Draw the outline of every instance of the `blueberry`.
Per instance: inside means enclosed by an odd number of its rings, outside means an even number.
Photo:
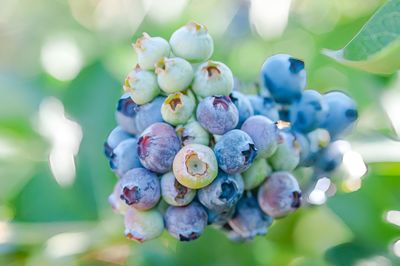
[[[213,151],[209,147],[199,144],[188,144],[181,149],[176,156],[173,163],[173,172],[177,180],[183,185],[190,188],[195,189],[201,188],[206,186],[210,184],[217,176],[218,170],[217,160]]]
[[[233,75],[230,69],[224,64],[220,62],[210,60],[200,65],[196,70],[193,82],[192,88],[195,94],[201,97],[214,96],[212,95],[227,96],[232,92],[234,82]]]
[[[129,207],[120,197],[121,193],[122,193],[120,183],[120,181],[118,181],[115,185],[112,193],[109,195],[108,200],[108,201],[112,208],[116,213],[122,214],[124,215]]]
[[[177,125],[181,124],[186,123],[193,114],[195,107],[195,101],[191,97],[184,94],[180,92],[176,92],[178,93],[171,94],[166,98],[161,108],[161,113],[164,120],[165,121],[173,125]]]
[[[257,116],[253,116],[247,119],[242,125],[241,129],[249,135],[254,142],[256,149],[257,147],[257,152],[258,158],[268,158],[276,151],[278,143],[278,129],[275,123],[266,117],[258,115]]]
[[[135,168],[125,173],[125,174],[120,181],[121,191],[120,198],[125,201],[126,204],[134,207],[139,210],[146,210],[151,208],[155,206],[158,202],[160,198],[160,182],[156,174],[146,169],[142,168]]]
[[[351,129],[358,117],[356,105],[354,101],[348,96],[344,93],[336,91],[326,93],[323,97],[329,108],[328,114],[325,120],[320,127],[327,129],[330,133],[331,139],[335,140],[341,136],[345,134]]]
[[[220,212],[216,212],[212,210],[208,209],[206,209],[208,216],[208,224],[212,224],[213,226],[217,228],[221,228],[223,226],[228,223],[228,222],[233,216],[235,212],[235,207],[237,206],[233,206],[233,207],[228,209],[224,209]]]
[[[200,124],[212,134],[216,134],[221,135],[234,128],[238,125],[239,117],[238,111],[236,107],[228,96],[210,96],[203,99],[198,105],[196,115],[198,120]]]
[[[230,175],[220,171],[216,179],[209,185],[203,188],[198,191],[198,198],[201,204],[202,204],[207,208],[215,212],[220,213],[227,209],[231,209],[238,202],[242,195],[244,190],[244,185],[242,177],[238,174]]]
[[[247,96],[237,91],[233,91],[230,95],[230,97],[233,103],[234,103],[238,110],[239,116],[239,121],[237,127],[239,128],[243,123],[246,119],[253,115],[254,115],[254,111],[250,101],[247,97]]]
[[[120,127],[125,131],[131,134],[135,134],[139,133],[139,132],[136,127],[136,115],[139,108],[139,105],[134,102],[131,97],[129,93],[124,93],[120,98],[117,104],[117,106],[115,116],[117,122]]]
[[[277,171],[291,171],[295,169],[299,163],[300,159],[300,146],[295,136],[291,131],[281,130],[279,134],[278,146],[275,152],[268,160],[273,169]]]
[[[108,136],[107,139],[104,144],[104,152],[107,158],[110,159],[113,155],[113,151],[117,146],[118,144],[127,139],[132,138],[133,138],[133,136],[125,131],[119,126],[118,126],[112,130]]]
[[[227,173],[232,174],[240,173],[248,169],[257,155],[257,150],[253,141],[248,134],[240,130],[236,129],[228,132],[221,137],[215,145],[214,150],[220,168]]]
[[[320,93],[314,90],[305,90],[302,95],[301,99],[295,103],[291,106],[290,119],[291,124],[293,129],[305,133],[307,133],[318,128],[323,121],[325,120],[328,113],[328,106]]]
[[[169,41],[174,55],[181,57],[191,62],[200,62],[208,60],[211,56],[214,48],[212,39],[208,32],[207,28],[203,25],[193,22],[189,22],[184,26],[175,31],[172,35]]]
[[[250,239],[258,235],[264,235],[267,233],[267,229],[272,223],[272,218],[268,216],[263,213],[258,205],[256,198],[252,196],[244,196],[238,203],[236,207],[236,211],[233,217],[229,222],[229,226],[242,238],[246,239]]]
[[[151,70],[155,69],[155,64],[161,59],[165,57],[169,56],[171,50],[168,42],[164,39],[160,37],[151,37],[148,33],[143,33],[143,36],[137,39],[136,43],[133,46],[137,55],[138,63],[142,69]]]
[[[291,111],[291,106],[293,105],[285,104],[277,104],[276,107],[277,110],[279,115],[279,120],[283,121],[288,122],[290,121]]]
[[[204,208],[197,202],[193,202],[186,206],[180,207],[170,206],[167,210],[164,216],[165,224],[166,228],[171,235],[177,239],[181,241],[189,241],[197,239],[203,232],[207,224],[207,214]]]
[[[153,124],[159,122],[163,122],[163,119],[161,113],[161,107],[165,99],[165,97],[163,97],[159,96],[149,103],[142,105],[140,105],[137,109],[137,111],[135,121],[135,126],[139,135],[142,132],[148,127]]]
[[[283,217],[299,208],[301,204],[301,192],[297,181],[293,175],[288,172],[281,171],[283,172],[274,172],[258,190],[258,202],[262,210],[268,215],[272,217],[277,218]]]
[[[164,201],[171,205],[176,206],[181,206],[188,205],[194,198],[196,194],[196,191],[182,185],[177,181],[173,173],[170,172],[165,174],[161,178],[161,187],[162,197]]]
[[[271,94],[275,100],[280,103],[289,103],[300,98],[303,90],[306,84],[306,72],[304,68],[304,62],[289,55],[285,54],[276,54],[266,59],[261,69],[261,78],[263,85]]]
[[[317,159],[315,163],[315,168],[324,172],[330,172],[334,171],[337,167],[341,165],[343,158],[344,153],[350,150],[351,149],[350,145],[347,141],[339,140],[331,143],[325,148],[320,150],[317,156]]]
[[[181,145],[173,127],[165,123],[155,123],[150,126],[142,133],[138,139],[138,148],[137,148],[140,161],[144,167],[154,172],[159,173],[165,173],[171,170],[172,165],[174,158],[176,154],[179,150]]]
[[[160,87],[164,92],[169,93],[174,93],[185,90],[191,83],[194,75],[192,67],[190,63],[183,59],[178,57],[173,58],[164,58],[157,63],[155,72],[157,73],[157,80]]]
[[[129,208],[126,213],[124,218],[125,228],[125,235],[128,239],[138,241],[136,242],[142,243],[145,241],[157,238],[161,235],[164,229],[164,223],[162,215],[158,211],[153,209],[145,211],[140,211],[134,208]]]
[[[275,122],[279,120],[279,116],[276,104],[272,98],[270,97],[263,97],[256,95],[249,95],[248,98],[251,103],[252,106],[254,111],[254,115],[261,115],[265,116],[271,120]]]
[[[261,158],[255,160],[248,170],[242,173],[244,184],[246,190],[250,190],[255,188],[257,187],[271,174],[272,170],[265,159]]]
[[[112,170],[120,177],[121,177],[129,170],[134,168],[141,167],[141,164],[137,152],[137,141],[135,138],[131,138],[125,140],[118,144],[118,145],[114,150],[109,162]]]
[[[125,80],[123,88],[125,92],[129,93],[133,100],[137,104],[144,104],[149,102],[153,100],[160,92],[157,81],[156,76],[153,72],[142,69],[137,65],[127,76]]]
[[[194,144],[200,144],[208,146],[210,139],[209,133],[196,121],[192,121],[183,126],[178,126],[176,129],[177,134],[181,140],[181,141],[183,145]]]

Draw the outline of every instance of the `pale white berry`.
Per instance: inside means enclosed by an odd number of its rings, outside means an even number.
[[[168,42],[164,39],[160,37],[151,37],[148,33],[143,33],[142,37],[138,38],[133,46],[137,56],[138,63],[142,69],[151,70],[155,69],[155,65],[161,58],[169,56],[171,50]]]
[[[159,86],[164,92],[169,93],[173,93],[185,90],[191,83],[194,75],[192,67],[190,63],[183,59],[178,57],[173,58],[164,58],[159,61],[156,65],[155,71],[157,75],[157,79]]]

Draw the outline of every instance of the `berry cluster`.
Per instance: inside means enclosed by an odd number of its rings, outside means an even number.
[[[109,201],[115,210],[125,216],[125,237],[141,242],[158,237],[165,228],[174,237],[182,241],[194,240],[202,234],[206,226],[211,224],[227,233],[230,238],[236,240],[245,240],[266,233],[274,218],[282,218],[300,207],[302,200],[300,186],[292,171],[300,167],[313,167],[317,173],[326,173],[334,170],[343,158],[337,139],[350,129],[358,117],[354,101],[341,92],[332,92],[322,95],[314,90],[304,90],[306,83],[306,73],[303,61],[284,54],[274,55],[266,60],[261,70],[261,85],[257,95],[245,95],[236,88],[231,70],[223,63],[210,60],[213,52],[213,41],[203,24],[189,23],[173,33],[169,42],[161,38],[143,34],[134,45],[139,64],[128,74],[123,86],[126,93],[118,101],[116,115],[118,125],[110,134],[105,144],[105,153],[112,169],[119,178]]]

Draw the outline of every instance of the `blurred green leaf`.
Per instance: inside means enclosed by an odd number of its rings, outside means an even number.
[[[342,49],[336,51],[328,50],[323,50],[323,53],[343,64],[357,68],[374,73],[383,74],[389,74],[394,72],[400,68],[400,0],[390,0],[378,10],[368,22],[364,26],[356,36]]]

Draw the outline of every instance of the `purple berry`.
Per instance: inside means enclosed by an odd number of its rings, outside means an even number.
[[[210,96],[203,99],[199,104],[196,111],[197,119],[202,126],[206,129],[212,134],[216,134],[221,135],[225,133],[230,130],[234,129],[237,125],[239,120],[239,115],[238,110],[231,100],[228,96]]]
[[[196,190],[191,189],[180,184],[172,172],[164,174],[161,178],[161,186],[162,198],[169,204],[173,206],[184,206],[189,204],[194,198],[196,194]]]
[[[136,168],[127,172],[120,181],[121,191],[121,199],[125,201],[126,204],[134,207],[139,210],[146,210],[151,208],[155,206],[158,202],[160,198],[160,183],[159,179],[157,175],[146,169],[142,168]]]
[[[208,216],[207,218],[207,213],[203,207],[197,202],[193,202],[186,206],[180,207],[170,206],[167,210],[164,216],[165,224],[166,228],[171,235],[177,239],[181,241],[189,241],[197,239],[203,232],[207,224]]]
[[[181,146],[179,138],[177,136],[173,127],[165,123],[154,123],[145,130],[140,136],[138,140],[138,153],[140,161],[144,167],[154,172],[159,173],[165,173],[171,170],[173,161],[176,154],[180,149]]]

